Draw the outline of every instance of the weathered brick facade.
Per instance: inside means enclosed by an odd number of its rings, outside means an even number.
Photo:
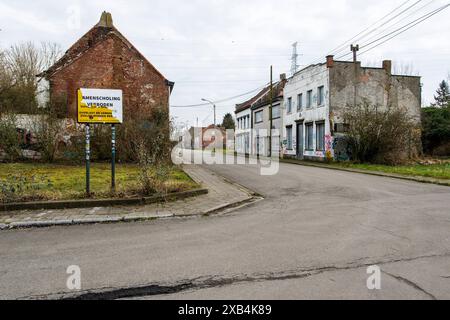
[[[113,25],[111,15],[103,12],[100,22],[72,46],[60,60],[42,75],[49,81],[50,99],[67,101],[67,116],[76,120],[77,110],[77,101],[76,92],[78,88],[117,89],[122,89],[124,96],[124,121],[129,117],[138,116],[142,118],[151,113],[151,109],[159,107],[169,109],[169,99],[173,84],[166,79]]]

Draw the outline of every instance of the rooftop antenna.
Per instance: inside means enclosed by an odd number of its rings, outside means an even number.
[[[292,44],[293,50],[293,52],[291,60],[292,61],[291,68],[291,74],[293,75],[297,72],[299,67],[298,63],[298,59],[299,55],[297,51],[298,42],[296,42]]]

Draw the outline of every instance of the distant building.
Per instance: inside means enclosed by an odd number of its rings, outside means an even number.
[[[309,66],[293,75],[285,86],[283,115],[284,119],[283,128],[283,134],[286,145],[285,156],[291,157],[322,160],[329,157],[339,160],[345,160],[349,157],[347,147],[341,138],[345,135],[346,127],[343,117],[343,111],[346,106],[353,106],[356,100],[357,105],[365,100],[384,109],[390,106],[397,108],[404,108],[419,124],[421,115],[421,78],[416,76],[393,75],[391,71],[392,65],[391,61],[383,61],[383,68],[374,68],[362,67],[360,62],[355,63],[351,62],[334,61],[333,56],[327,56],[327,62]]]
[[[192,127],[181,137],[180,142],[183,148],[187,149],[198,150],[209,148],[217,148],[221,149],[227,147],[226,138],[226,131],[224,128],[217,126],[211,125],[207,127]]]
[[[248,154],[264,156],[268,156],[271,154],[270,149],[270,140],[269,140],[271,129],[279,132],[272,137],[272,155],[280,154],[282,148],[283,116],[283,102],[284,88],[287,82],[286,77],[283,73],[279,81],[273,84],[272,89],[272,100],[270,86],[266,87],[251,99],[241,104],[237,104],[235,113],[237,121],[236,140],[236,151],[241,154]],[[272,104],[272,129],[271,126],[270,108]]]
[[[236,105],[235,116],[236,116],[235,145],[235,151],[239,154],[252,154],[252,130],[253,126],[252,113],[252,105],[256,103],[262,96],[266,94],[270,87],[264,87],[258,94],[247,101],[243,103]]]
[[[41,94],[38,98],[39,104],[44,105],[46,100],[59,101],[67,106],[67,118],[77,119],[77,98],[76,93],[79,88],[116,89],[122,89],[124,102],[124,117],[126,122],[127,117],[144,117],[149,114],[153,108],[169,108],[169,99],[174,83],[167,80],[129,41],[114,27],[111,14],[104,12],[99,22],[71,47],[67,51],[64,56],[46,71],[39,75],[40,79],[39,84]],[[50,93],[47,97],[46,87]]]

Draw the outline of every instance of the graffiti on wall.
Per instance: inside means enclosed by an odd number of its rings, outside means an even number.
[[[325,137],[325,156],[327,159],[328,160],[332,160],[334,156],[333,145],[333,141],[334,139],[332,135],[328,134]]]
[[[351,158],[351,151],[347,140],[345,136],[341,136],[339,137],[335,137],[333,143],[332,142],[334,153],[334,159],[338,161],[349,161]]]

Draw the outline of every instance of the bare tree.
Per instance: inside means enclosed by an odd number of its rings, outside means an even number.
[[[405,110],[389,107],[385,109],[372,105],[366,101],[356,107],[347,107],[344,113],[345,122],[349,125],[347,136],[347,141],[353,154],[353,160],[363,162],[389,164],[397,164],[403,162],[407,158],[415,156],[419,147],[420,136],[421,130],[414,122]]]
[[[0,111],[11,110],[18,112],[29,112],[36,111],[37,104],[36,100],[37,84],[37,80],[36,76],[54,63],[61,55],[61,50],[59,45],[51,43],[42,43],[38,47],[31,42],[27,42],[14,45],[7,50],[0,53]]]
[[[403,62],[398,62],[400,63],[395,63],[393,69],[394,74],[412,76],[417,76],[419,73],[416,71],[412,62],[407,63]]]
[[[0,51],[0,95],[5,91],[9,89],[14,86],[13,76],[12,72],[11,67],[8,62],[6,56],[8,54],[4,51]]]

